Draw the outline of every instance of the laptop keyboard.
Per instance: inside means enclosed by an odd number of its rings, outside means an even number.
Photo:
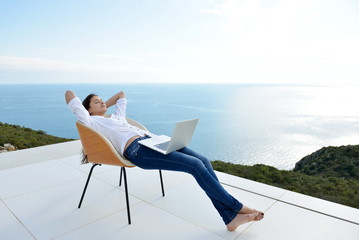
[[[166,150],[170,142],[171,141],[166,141],[168,142],[159,143],[161,144],[157,144],[154,146],[164,151]]]

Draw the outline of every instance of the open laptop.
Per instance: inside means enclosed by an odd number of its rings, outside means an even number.
[[[165,155],[182,148],[187,146],[192,138],[195,129],[198,121],[198,119],[191,119],[193,120],[188,120],[177,122],[173,133],[171,138],[165,135],[155,136],[151,138],[145,139],[138,142],[143,145],[161,153],[165,154]]]

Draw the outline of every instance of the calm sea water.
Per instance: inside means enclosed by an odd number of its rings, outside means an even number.
[[[359,87],[329,87],[266,85],[169,85],[151,84],[132,85],[128,84],[114,85],[52,85],[0,85],[0,121],[46,131],[48,134],[70,138],[78,138],[75,123],[76,119],[66,106],[64,99],[64,94],[67,89],[71,89],[82,99],[90,93],[95,93],[106,99],[121,90],[125,90],[129,102],[127,112],[128,116],[139,121],[156,134],[171,134],[176,121],[194,118],[200,119],[196,132],[190,146],[210,159],[250,165],[259,163],[273,166],[282,169],[290,169],[303,157],[324,146],[337,146],[351,144],[359,144],[359,95]]]

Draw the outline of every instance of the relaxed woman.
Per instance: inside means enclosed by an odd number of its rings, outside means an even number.
[[[229,231],[233,231],[240,225],[248,222],[261,220],[264,216],[262,212],[249,208],[245,206],[232,196],[222,187],[208,159],[186,147],[166,155],[157,152],[141,145],[137,141],[153,136],[152,133],[139,129],[129,124],[126,120],[126,112],[127,102],[125,93],[121,91],[113,96],[105,102],[98,96],[94,94],[89,95],[81,102],[74,92],[70,91],[66,91],[65,96],[67,105],[76,116],[79,121],[95,129],[103,134],[113,144],[117,151],[127,159],[137,166],[144,169],[158,169],[185,172],[191,174],[210,199],[225,223]],[[108,108],[114,105],[116,106],[114,113],[110,115],[106,114]]]

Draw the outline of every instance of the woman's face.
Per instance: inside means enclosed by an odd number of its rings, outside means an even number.
[[[91,116],[92,115],[104,115],[106,113],[107,109],[106,105],[99,96],[93,96],[90,101],[90,108],[88,110]]]

